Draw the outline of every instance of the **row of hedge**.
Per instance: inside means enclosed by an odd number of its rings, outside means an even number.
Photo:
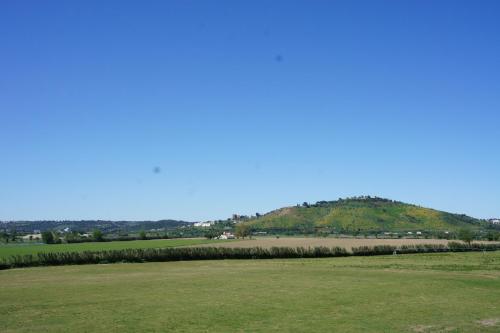
[[[386,245],[376,246],[365,246],[352,248],[352,253],[341,247],[311,247],[307,248],[299,247],[295,248],[287,247],[273,247],[268,249],[259,247],[247,248],[201,247],[190,247],[149,249],[132,249],[101,251],[42,253],[35,255],[21,255],[13,256],[0,262],[0,269],[41,266],[77,265],[88,264],[121,263],[156,262],[174,261],[199,260],[246,259],[304,258],[360,256],[367,256],[397,254],[452,252],[479,251],[491,251],[500,250],[500,243],[491,244],[474,243],[470,244],[451,242],[447,245],[437,244],[403,245],[398,247]]]
[[[386,245],[353,247],[351,255],[356,256],[366,256],[379,255],[398,254],[427,253],[452,252],[460,252],[483,251],[493,251],[500,250],[500,243],[489,244],[481,243],[473,243],[469,244],[458,242],[450,242],[446,245],[442,244],[421,244],[394,246]]]
[[[12,256],[8,259],[0,263],[0,268],[5,268],[44,266],[71,265],[128,262],[131,263],[194,260],[251,259],[296,258],[310,258],[346,256],[350,255],[344,248],[336,247],[332,248],[326,247],[303,248],[303,247],[294,248],[286,247],[273,247],[268,249],[259,247],[249,248],[198,247],[181,247],[177,248],[164,248],[156,249],[152,248],[140,249],[131,249],[100,251],[68,252],[62,252],[40,253],[36,255],[22,255]]]

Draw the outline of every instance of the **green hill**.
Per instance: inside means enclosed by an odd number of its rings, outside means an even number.
[[[478,229],[486,226],[487,222],[461,214],[454,214],[382,198],[372,197],[359,197],[355,198],[341,199],[335,201],[320,201],[314,204],[306,204],[282,208],[252,219],[247,222],[254,230],[288,230],[309,231],[321,229],[328,229],[343,232],[386,231],[394,232],[399,231],[455,231],[462,228],[471,228]]]

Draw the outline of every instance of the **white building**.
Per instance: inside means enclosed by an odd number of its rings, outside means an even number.
[[[209,227],[215,224],[213,223],[215,222],[198,222],[194,223],[194,226],[197,227]]]
[[[235,239],[235,235],[229,232],[224,232],[220,237],[219,235],[218,239]]]

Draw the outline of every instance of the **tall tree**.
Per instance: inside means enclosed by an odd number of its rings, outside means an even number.
[[[54,235],[52,231],[45,231],[43,232],[42,233],[42,239],[44,243],[49,244],[53,244],[55,241]]]
[[[222,231],[216,228],[212,228],[214,227],[210,228],[205,232],[205,237],[209,239],[213,239],[219,237],[222,233]]]
[[[94,240],[99,242],[104,241],[104,237],[102,231],[98,229],[95,229],[93,232],[93,238]]]
[[[245,223],[240,223],[236,225],[236,228],[235,233],[237,238],[243,238],[250,236],[251,232],[250,227]]]
[[[1,239],[6,243],[10,242],[9,241],[9,234],[7,232],[3,231],[1,232],[0,233],[0,239]]]
[[[469,245],[470,245],[472,241],[474,238],[474,233],[469,229],[463,228],[465,229],[461,229],[458,234],[458,238],[463,241]]]

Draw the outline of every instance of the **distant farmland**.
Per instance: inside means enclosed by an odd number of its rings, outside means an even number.
[[[332,247],[342,247],[349,250],[353,247],[383,245],[391,245],[396,246],[414,244],[441,244],[446,245],[450,240],[426,239],[371,239],[339,238],[324,238],[292,237],[270,238],[257,238],[225,243],[214,243],[204,244],[201,246],[234,247],[261,247],[265,248],[276,247],[315,247],[319,246]]]

